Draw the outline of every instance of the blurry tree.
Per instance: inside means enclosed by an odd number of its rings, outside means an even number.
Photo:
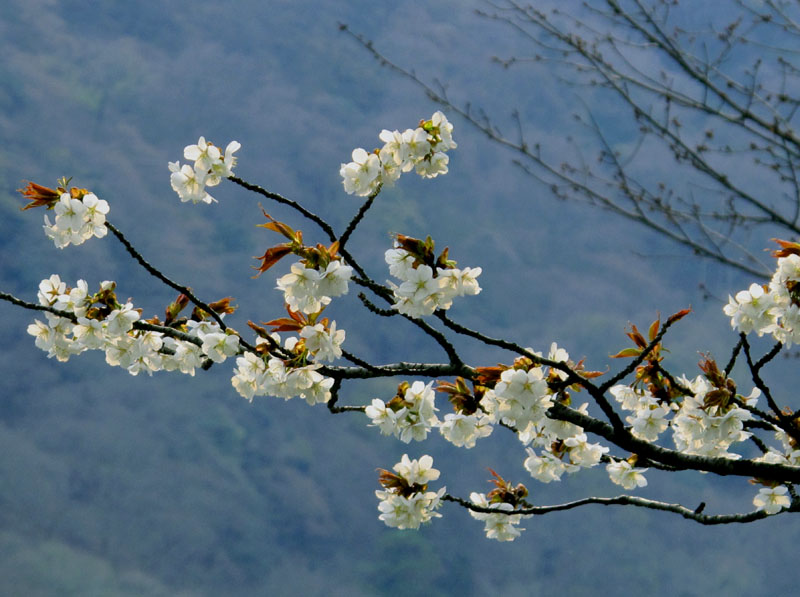
[[[498,116],[450,95],[446,83],[422,80],[410,67],[393,62],[376,44],[342,26],[384,65],[414,81],[429,97],[485,133],[490,140],[515,152],[517,164],[563,199],[580,200],[640,224],[701,256],[764,278],[770,269],[753,250],[752,238],[762,247],[764,238],[775,235],[796,237],[800,232],[800,137],[796,131],[796,116],[800,102],[800,84],[797,43],[800,38],[800,5],[790,0],[728,0],[711,3],[679,2],[675,0],[609,0],[523,3],[516,0],[487,0],[477,16],[502,26],[529,49],[522,54],[493,59],[521,82],[536,78],[548,86],[547,73],[554,73],[583,99],[585,110],[574,117],[592,133],[580,136],[580,144],[570,138],[569,155],[559,154],[551,139],[529,134],[526,120],[516,108],[512,134],[502,132]],[[549,71],[534,70],[544,64]]]

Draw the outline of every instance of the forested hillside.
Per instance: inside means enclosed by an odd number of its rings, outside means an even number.
[[[511,545],[489,542],[467,512],[448,504],[441,519],[417,533],[389,530],[377,519],[377,468],[389,468],[404,452],[417,457],[423,448],[382,437],[360,412],[333,416],[324,407],[263,397],[249,404],[233,391],[227,364],[189,377],[163,373],[135,376],[106,366],[100,354],[81,355],[64,364],[46,358],[25,331],[34,314],[0,302],[0,595],[493,595],[568,594],[728,595],[788,592],[796,583],[791,565],[795,531],[784,519],[728,528],[708,528],[654,513],[600,507],[527,520],[523,536]],[[0,289],[34,302],[39,281],[57,272],[67,282],[117,280],[119,297],[132,297],[148,316],[160,314],[176,294],[136,266],[113,237],[58,251],[42,232],[42,210],[22,211],[18,189],[28,180],[53,187],[62,175],[110,202],[110,218],[150,261],[209,301],[233,295],[240,309],[227,320],[237,329],[285,315],[272,273],[253,279],[253,257],[276,243],[258,207],[324,241],[292,212],[225,182],[214,190],[218,205],[183,205],[170,188],[168,164],[201,135],[220,145],[239,140],[237,176],[302,202],[341,231],[359,207],[342,189],[339,168],[355,146],[371,147],[381,129],[411,127],[437,109],[417,88],[380,67],[338,29],[340,21],[372,38],[397,59],[506,117],[515,104],[536,120],[541,139],[562,147],[567,134],[580,134],[570,118],[572,95],[552,76],[510,86],[490,57],[516,43],[471,14],[476,2],[236,2],[89,3],[67,0],[6,0],[0,11]],[[593,369],[606,370],[611,355],[627,344],[623,329],[690,306],[695,310],[667,341],[673,362],[695,376],[698,351],[713,351],[724,362],[735,340],[721,302],[750,281],[685,255],[674,247],[583,206],[555,201],[475,131],[453,117],[458,148],[451,153],[450,174],[430,181],[406,180],[383,194],[348,246],[379,281],[389,277],[382,259],[394,233],[433,237],[464,265],[483,266],[482,294],[453,308],[461,322],[544,352],[554,340]],[[586,494],[617,495],[602,470],[546,486],[531,480],[519,463],[522,449],[511,434],[498,433],[467,453],[435,437],[424,449],[444,464],[442,482],[457,496],[487,490],[488,467],[529,485],[533,500],[556,501]],[[347,350],[376,362],[441,358],[437,347],[403,323],[372,317],[351,295],[326,311],[347,331]],[[753,498],[738,482],[713,486],[700,474],[652,480],[648,489],[677,500],[707,494],[735,509]],[[399,379],[346,384],[341,395],[349,405],[394,395]],[[504,354],[465,344],[463,354],[475,365],[495,365]]]

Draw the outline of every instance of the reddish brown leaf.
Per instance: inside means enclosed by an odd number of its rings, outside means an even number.
[[[254,257],[254,259],[260,259],[262,262],[261,266],[257,267],[253,267],[258,273],[252,277],[256,278],[269,269],[284,257],[292,252],[290,245],[286,244],[279,245],[269,248],[261,257]]]
[[[30,203],[19,209],[24,210],[42,206],[49,207],[57,202],[60,198],[60,194],[57,190],[51,189],[30,181],[24,189],[17,189]]]
[[[262,207],[262,213],[269,221],[269,223],[257,225],[259,227],[263,227],[277,232],[284,236],[291,241],[297,240],[297,233],[291,227],[284,223],[278,221],[271,217]]]
[[[229,314],[234,312],[238,308],[230,304],[234,297],[227,297],[211,303],[209,303],[209,307],[217,314]]]
[[[800,243],[782,240],[781,239],[773,238],[772,240],[781,246],[781,249],[772,251],[771,254],[775,258],[786,257],[792,254],[800,255]]]
[[[266,338],[270,336],[266,328],[261,327],[249,320],[248,320],[247,324],[250,328],[254,330],[259,337]]]
[[[271,332],[282,332],[299,331],[305,326],[300,324],[294,320],[289,318],[280,318],[266,322],[266,325],[272,326]]]
[[[599,371],[587,371],[581,370],[576,372],[583,378],[589,379],[596,378],[601,376],[605,374],[605,372]]]
[[[681,319],[693,311],[689,307],[688,309],[684,309],[672,315],[667,319],[667,324],[671,324]]]
[[[642,348],[646,347],[648,343],[647,343],[642,335],[634,324],[631,324],[631,331],[625,334],[638,346]]]

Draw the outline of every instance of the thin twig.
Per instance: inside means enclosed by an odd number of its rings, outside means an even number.
[[[502,510],[480,506],[458,497],[448,494],[444,494],[442,500],[456,503],[467,509],[477,512],[512,516],[517,515],[543,515],[560,511],[565,511],[592,504],[605,505],[619,505],[639,507],[678,514],[687,519],[706,525],[711,525],[737,523],[748,523],[765,518],[769,515],[762,511],[754,511],[742,514],[718,515],[707,515],[678,504],[674,504],[633,496],[623,495],[609,498],[595,497],[590,497],[561,504],[546,506],[539,506],[509,510]]]

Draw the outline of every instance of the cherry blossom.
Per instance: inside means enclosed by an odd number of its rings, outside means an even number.
[[[788,490],[786,486],[780,485],[781,486],[760,489],[753,502],[757,510],[766,512],[768,515],[776,514],[785,508],[787,508],[791,505],[791,501],[788,495]]]

